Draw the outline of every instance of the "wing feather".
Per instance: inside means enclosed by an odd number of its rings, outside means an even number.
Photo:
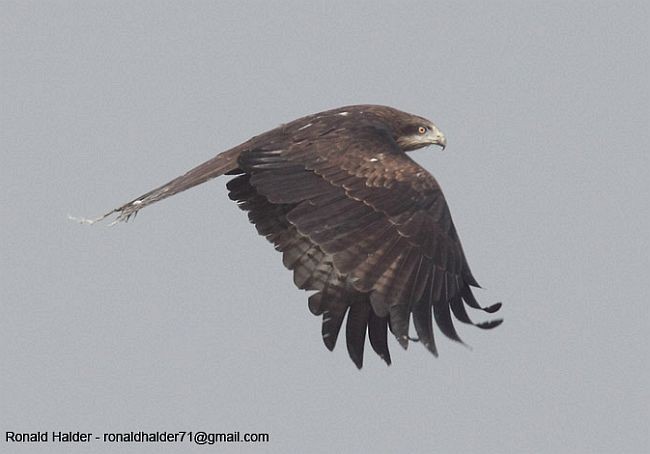
[[[468,286],[477,284],[470,272],[443,195],[435,179],[403,153],[384,132],[371,128],[354,130],[354,140],[350,142],[351,132],[324,132],[313,140],[294,141],[282,147],[269,146],[259,150],[251,149],[241,153],[238,165],[250,176],[248,182],[256,196],[249,197],[241,206],[245,209],[259,205],[259,197],[274,208],[260,209],[260,215],[249,215],[260,231],[282,251],[285,265],[294,271],[294,282],[300,288],[318,290],[308,301],[312,312],[323,316],[322,329],[323,340],[328,349],[333,349],[347,312],[346,343],[350,356],[358,367],[362,366],[366,331],[374,351],[390,364],[390,357],[385,340],[388,328],[404,348],[408,345],[409,322],[412,318],[419,340],[436,356],[433,329],[433,320],[445,336],[462,343],[453,323],[452,314],[463,323],[472,323],[463,304],[481,309]],[[497,326],[498,321],[474,324],[483,328]],[[497,311],[499,305],[482,309],[488,312]]]
[[[365,301],[361,301],[350,305],[347,316],[346,329],[346,339],[347,349],[350,357],[359,369],[362,369],[363,361],[364,347],[369,314],[371,310],[370,305]]]
[[[435,356],[438,356],[433,333],[432,310],[431,299],[432,301],[433,275],[430,274],[422,296],[413,303],[412,310],[413,323],[420,342]]]
[[[391,364],[391,359],[387,341],[388,321],[387,317],[379,317],[372,309],[369,314],[368,327],[368,334],[371,345],[374,351],[389,365]]]

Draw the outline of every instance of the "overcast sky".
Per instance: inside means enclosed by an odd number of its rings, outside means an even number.
[[[650,309],[648,275],[650,268],[650,11],[648,2],[489,2],[288,2],[0,1],[0,224],[0,423],[2,452],[73,452],[66,445],[5,446],[5,431],[78,431],[95,433],[137,431],[269,432],[269,444],[198,447],[188,444],[115,446],[96,441],[78,448],[88,452],[181,452],[218,449],[227,452],[441,452],[538,453],[648,452],[650,410]],[[434,147],[413,153],[415,159],[435,176],[443,187],[474,275],[485,289],[476,292],[483,305],[503,301],[504,324],[491,332],[458,326],[470,350],[437,334],[440,357],[436,359],[417,343],[404,352],[391,336],[392,366],[388,367],[368,348],[361,372],[351,363],[342,342],[332,354],[321,344],[320,319],[309,313],[306,293],[296,289],[279,256],[228,197],[224,177],[150,207],[129,224],[84,226],[68,221],[68,215],[93,217],[129,200],[254,135],[306,114],[357,102],[385,104],[432,119],[448,137],[447,150]]]

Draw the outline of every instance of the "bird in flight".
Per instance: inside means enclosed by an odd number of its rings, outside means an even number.
[[[294,283],[298,288],[314,292],[307,301],[312,314],[322,316],[322,338],[328,350],[333,350],[344,322],[346,343],[349,356],[358,368],[362,367],[367,332],[372,349],[390,366],[391,360],[387,339],[389,330],[405,350],[410,341],[418,341],[437,357],[433,326],[434,319],[442,334],[461,343],[451,317],[486,330],[498,326],[502,319],[478,323],[471,322],[465,306],[491,313],[496,312],[502,304],[480,307],[470,287],[480,287],[471,272],[441,189],[434,177],[410,158],[407,152],[431,145],[447,146],[445,136],[430,120],[389,107],[377,105],[355,105],[335,109],[303,117],[264,133],[220,154],[165,184],[113,210],[91,223],[116,214],[115,222],[125,221],[147,206],[221,175],[234,175],[227,185],[229,195],[248,216],[260,235],[265,236],[283,256],[283,265],[293,271]],[[408,334],[411,319],[417,336]]]

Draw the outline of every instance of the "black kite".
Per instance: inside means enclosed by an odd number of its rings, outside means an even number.
[[[499,309],[500,303],[484,308],[480,307],[469,287],[479,287],[467,263],[444,196],[434,177],[409,158],[406,152],[434,144],[445,147],[446,139],[434,124],[426,119],[384,106],[358,105],[340,108],[304,117],[257,136],[240,145],[222,153],[173,180],[108,213],[100,219],[117,212],[116,222],[126,220],[148,205],[221,175],[238,175],[228,182],[229,195],[248,215],[257,230],[282,252],[284,265],[293,271],[296,287],[317,292],[309,296],[309,309],[316,315],[322,315],[322,338],[328,349],[333,349],[347,312],[346,341],[349,354],[358,368],[362,367],[366,331],[373,349],[387,364],[391,363],[387,340],[388,328],[405,349],[408,344],[411,319],[419,341],[435,355],[432,315],[443,334],[454,340],[460,341],[452,322],[452,312],[459,321],[483,328],[494,328],[501,320],[473,324],[463,304],[492,313]]]

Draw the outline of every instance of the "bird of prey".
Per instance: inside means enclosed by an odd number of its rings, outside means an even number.
[[[501,319],[473,324],[464,305],[490,313],[499,310],[501,303],[481,308],[470,287],[478,287],[467,262],[442,191],[434,177],[410,158],[407,152],[431,145],[447,146],[445,136],[430,120],[392,108],[378,105],[355,105],[335,109],[303,117],[261,134],[217,156],[163,185],[115,209],[97,220],[116,214],[115,222],[127,220],[144,207],[221,175],[235,175],[227,184],[229,195],[246,212],[259,233],[267,238],[283,256],[283,264],[293,272],[294,283],[298,288],[314,292],[307,301],[312,314],[322,315],[322,338],[328,350],[333,350],[344,321],[347,350],[357,368],[362,368],[366,333],[374,351],[390,366],[391,360],[387,340],[388,329],[405,350],[410,341],[419,341],[437,357],[432,318],[447,337],[462,343],[452,322],[452,314],[461,322],[484,328],[493,328],[501,323]],[[412,320],[416,336],[409,335],[409,325]]]

